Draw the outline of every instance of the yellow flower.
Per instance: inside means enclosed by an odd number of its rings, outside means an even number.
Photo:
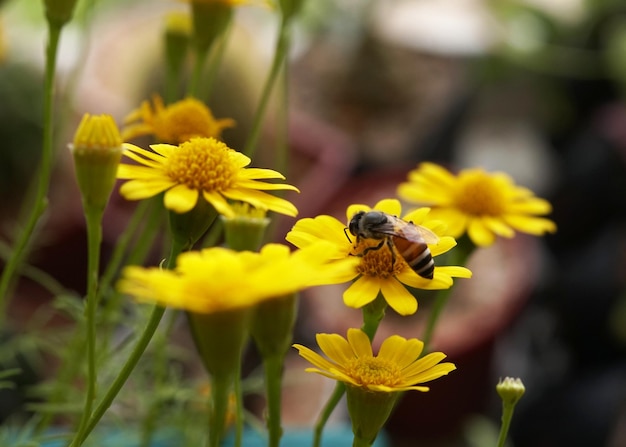
[[[154,94],[152,106],[148,101],[144,101],[141,107],[131,112],[125,119],[126,126],[123,131],[122,137],[125,141],[140,136],[153,134],[160,142],[165,143],[179,144],[185,142],[194,137],[212,137],[220,139],[222,131],[235,125],[234,119],[216,119],[209,108],[202,102],[194,98],[187,98],[169,105],[165,106],[160,96]]]
[[[375,300],[380,291],[389,305],[400,315],[411,315],[417,311],[417,301],[404,285],[421,289],[446,289],[452,286],[454,277],[470,278],[472,274],[467,268],[454,266],[435,266],[433,279],[427,279],[420,276],[411,268],[397,252],[393,256],[387,245],[359,256],[367,246],[377,245],[380,241],[362,240],[358,247],[346,236],[346,225],[333,217],[324,215],[313,218],[300,219],[285,238],[296,246],[302,248],[321,241],[329,241],[333,248],[326,253],[327,257],[334,259],[354,258],[354,263],[345,264],[342,270],[336,269],[326,280],[327,284],[356,280],[343,294],[344,303],[349,307],[360,308]],[[429,208],[421,208],[404,216],[404,220],[426,227],[439,236],[438,244],[429,246],[433,258],[446,252],[456,245],[454,238],[443,235],[444,228],[439,221],[425,220],[429,212]],[[401,206],[399,200],[387,199],[377,203],[373,209],[397,216],[401,215]],[[347,222],[357,211],[371,211],[367,205],[351,205],[347,210]]]
[[[369,337],[359,329],[350,328],[347,333],[347,339],[337,334],[317,334],[316,339],[319,346],[328,359],[325,358],[308,348],[298,344],[294,345],[300,355],[316,367],[305,370],[317,373],[353,386],[376,392],[399,392],[411,390],[428,391],[428,387],[418,385],[438,378],[456,369],[455,365],[449,362],[439,363],[447,356],[440,352],[434,352],[420,358],[423,348],[423,342],[417,339],[406,339],[397,335],[393,335],[382,342],[378,355],[374,357]]]
[[[291,253],[287,246],[279,244],[268,244],[258,253],[246,251],[239,252],[219,247],[210,248],[199,251],[186,252],[178,256],[175,270],[166,270],[156,267],[148,268],[133,266],[124,269],[122,278],[118,284],[118,290],[133,296],[139,301],[155,302],[161,305],[181,309],[200,314],[209,314],[232,311],[251,307],[264,300],[283,296],[300,290],[311,285],[311,272],[319,263],[319,252],[325,249],[322,245]]]
[[[124,144],[126,156],[142,165],[121,164],[118,169],[118,178],[131,180],[121,185],[120,192],[127,200],[139,200],[148,198],[165,191],[164,202],[166,208],[178,213],[186,213],[194,208],[200,195],[221,214],[227,217],[234,217],[235,213],[227,199],[248,203],[257,208],[265,209],[292,216],[297,215],[297,209],[288,201],[263,192],[263,190],[298,190],[294,186],[286,184],[268,183],[260,181],[266,179],[285,179],[280,173],[274,170],[257,168],[246,168],[251,161],[248,157],[232,149],[214,138],[194,138],[178,146],[163,144],[150,145],[154,152],[149,151],[130,144]]]
[[[442,167],[432,163],[423,163],[409,173],[408,182],[400,184],[397,192],[401,198],[410,202],[433,207],[430,217],[446,222],[450,236],[458,237],[466,233],[477,246],[487,246],[492,244],[498,236],[510,238],[514,236],[516,231],[537,235],[556,232],[555,222],[539,216],[551,213],[551,206],[548,201],[534,196],[532,191],[516,185],[510,177],[503,173],[489,173],[480,168],[461,170],[457,177]]]

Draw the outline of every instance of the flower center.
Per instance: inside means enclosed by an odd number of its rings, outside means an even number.
[[[403,268],[405,263],[401,256],[396,252],[394,257],[389,247],[384,241],[370,239],[362,239],[354,249],[353,253],[358,256],[361,256],[361,261],[357,267],[358,274],[375,277],[384,279],[398,274]],[[376,247],[382,242],[382,246],[379,248]]]
[[[195,138],[185,143],[181,144],[175,152],[168,157],[165,172],[175,182],[186,185],[189,189],[208,191],[215,191],[220,192],[230,188],[239,169],[232,158],[235,151],[214,138]]]
[[[455,202],[458,208],[465,213],[471,215],[485,215],[496,216],[500,215],[504,212],[506,200],[499,184],[492,178],[482,172],[473,172],[459,177],[459,188],[456,193],[455,198]]]
[[[375,357],[364,357],[350,360],[346,366],[346,373],[361,385],[365,386],[370,385],[384,385],[392,387],[398,384],[401,378],[401,372],[397,364],[393,363],[388,360]]]

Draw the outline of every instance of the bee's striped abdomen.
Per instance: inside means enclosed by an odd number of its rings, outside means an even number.
[[[411,268],[419,275],[427,279],[433,279],[435,266],[433,258],[428,246],[424,243],[415,243],[402,238],[394,237],[393,242],[399,253]]]

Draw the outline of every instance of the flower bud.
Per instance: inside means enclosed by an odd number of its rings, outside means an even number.
[[[266,217],[266,211],[264,210],[255,208],[246,203],[241,203],[231,206],[235,212],[235,217],[229,217],[221,216],[224,225],[226,242],[229,248],[238,251],[248,250],[255,251],[260,247],[263,241],[270,219]]]
[[[171,71],[178,72],[182,67],[186,57],[192,32],[192,27],[191,18],[188,14],[179,12],[172,12],[166,16],[166,20],[164,34],[165,57],[167,66]]]
[[[45,12],[47,20],[52,24],[59,27],[64,25],[71,20],[75,5],[78,0],[44,0],[45,6]]]
[[[507,377],[504,379],[499,381],[499,382],[496,386],[496,390],[505,405],[515,405],[521,398],[525,392],[525,388],[520,378],[515,378]]]
[[[85,210],[96,210],[103,211],[107,204],[116,180],[116,174],[122,153],[122,142],[118,128],[112,117],[108,115],[93,116],[85,114],[75,134],[73,144],[69,145],[73,155],[77,180],[80,189]]]

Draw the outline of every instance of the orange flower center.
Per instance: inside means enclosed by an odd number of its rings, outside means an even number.
[[[455,196],[455,202],[457,207],[466,214],[470,215],[479,216],[483,215],[496,216],[502,215],[505,209],[506,199],[499,185],[495,179],[482,172],[467,172],[459,177],[459,186]]]
[[[186,185],[190,189],[206,191],[216,191],[220,192],[230,188],[233,184],[236,174],[239,169],[234,163],[231,157],[235,152],[223,143],[213,138],[195,138],[180,145],[177,151],[170,155],[164,168],[167,175],[177,183]]]
[[[392,387],[398,384],[401,380],[402,376],[401,371],[398,365],[386,359],[382,359],[377,357],[365,357],[361,358],[355,358],[349,361],[345,366],[346,373],[361,385],[365,386],[370,385],[383,385]]]
[[[357,267],[358,274],[385,279],[397,275],[405,266],[406,264],[402,257],[397,253],[393,255],[388,245],[383,241],[371,239],[362,239],[354,249],[353,254],[357,256],[361,256],[361,261]],[[377,247],[382,241],[382,246]]]

